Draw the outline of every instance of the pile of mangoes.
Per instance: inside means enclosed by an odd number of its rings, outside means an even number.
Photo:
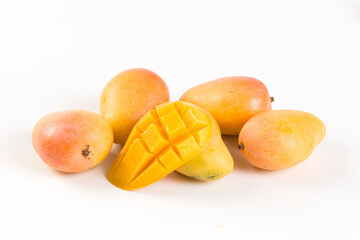
[[[272,110],[271,104],[274,100],[263,83],[255,78],[247,77],[226,77],[195,86],[183,94],[179,101],[170,102],[168,86],[156,73],[145,69],[137,68],[122,72],[109,81],[102,93],[100,100],[100,115],[87,111],[78,110],[57,112],[49,114],[40,119],[33,130],[32,141],[34,148],[42,160],[51,167],[62,172],[79,172],[87,170],[101,163],[109,153],[113,143],[124,144],[122,149],[112,165],[107,178],[114,185],[122,189],[131,190],[144,187],[159,180],[175,170],[189,177],[204,181],[213,181],[224,177],[232,171],[234,164],[233,159],[220,135],[238,135],[238,149],[253,166],[268,170],[277,170],[289,168],[305,160],[325,136],[326,130],[324,123],[312,114],[295,110]]]

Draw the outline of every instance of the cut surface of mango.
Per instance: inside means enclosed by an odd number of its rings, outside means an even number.
[[[155,110],[151,110],[144,115],[137,123],[133,129],[122,150],[114,162],[108,174],[108,180],[117,187],[128,190],[138,189],[146,186],[159,180],[167,175],[199,154],[205,145],[209,142],[212,131],[212,123],[210,118],[203,112],[182,101],[175,102],[167,102],[156,107]]]

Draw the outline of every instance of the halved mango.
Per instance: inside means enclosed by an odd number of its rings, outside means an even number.
[[[212,123],[210,118],[202,111],[182,101],[175,102],[167,102],[156,107],[155,110],[151,110],[144,115],[137,123],[133,129],[123,148],[113,164],[108,174],[108,179],[113,185],[126,190],[131,190],[141,188],[157,181],[164,177],[199,154],[205,145],[209,142],[212,131]]]

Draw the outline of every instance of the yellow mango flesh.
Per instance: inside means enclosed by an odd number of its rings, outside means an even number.
[[[176,102],[167,102],[156,107],[155,110],[150,110],[137,122],[125,144],[123,149],[114,162],[108,174],[108,180],[114,185],[122,189],[131,190],[144,187],[159,180],[167,175],[199,154],[210,139],[212,131],[212,124],[210,119],[204,112],[189,105],[184,102],[178,101]]]
[[[274,110],[256,115],[247,122],[242,129],[239,135],[239,147],[245,158],[253,165],[259,168],[270,170],[277,170],[289,168],[303,161],[310,156],[314,149],[321,141],[325,137],[326,129],[324,123],[318,118],[310,113],[294,110]]]
[[[234,162],[232,157],[229,151],[223,141],[222,141],[220,129],[215,119],[206,111],[195,105],[192,104],[190,105],[201,110],[211,119],[212,125],[212,134],[209,142],[199,154],[191,160],[175,170],[182,174],[195,179],[205,181],[212,181],[220,179],[228,175],[232,171],[234,166]]]

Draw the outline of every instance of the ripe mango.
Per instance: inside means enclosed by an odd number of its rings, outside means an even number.
[[[40,157],[46,164],[55,169],[64,172],[79,172],[87,170],[101,163],[106,157],[110,151],[113,143],[113,133],[109,124],[99,115],[88,111],[76,110],[70,111],[62,111],[48,114],[40,119],[35,126],[32,133],[32,141],[34,149]]]
[[[188,104],[201,110],[211,119],[212,125],[212,132],[211,137],[208,144],[204,148],[197,156],[188,162],[176,169],[180,173],[187,176],[198,180],[207,181],[211,181],[220,179],[226,176],[232,171],[234,166],[234,162],[232,157],[229,151],[223,141],[222,141],[220,129],[215,119],[208,112],[193,104]]]
[[[268,170],[277,170],[289,168],[303,161],[310,156],[314,149],[322,140],[325,136],[326,130],[324,123],[318,118],[310,113],[294,110],[276,110],[258,114],[249,120],[242,129],[239,135],[239,148],[244,156],[250,163],[256,167]]]
[[[212,123],[209,117],[202,111],[184,102],[178,101],[176,102],[167,102],[156,107],[155,110],[150,110],[137,122],[125,144],[122,150],[114,162],[108,174],[108,180],[117,187],[127,190],[131,190],[144,187],[159,180],[167,175],[199,154],[208,143],[210,139],[212,131]]]
[[[169,91],[167,86],[163,80],[156,74],[150,70],[139,68],[135,68],[122,72],[109,81],[103,90],[100,101],[100,114],[108,121],[112,128],[114,133],[114,142],[124,144],[135,124],[143,115],[151,109],[160,104],[169,101]]]
[[[181,100],[195,104],[201,107],[210,113],[215,119],[219,125],[222,134],[229,135],[238,135],[243,125],[253,116],[262,112],[271,110],[271,103],[274,98],[270,98],[269,93],[265,85],[260,81],[254,78],[248,77],[227,77],[215,80],[194,87],[190,89],[182,95]]]

